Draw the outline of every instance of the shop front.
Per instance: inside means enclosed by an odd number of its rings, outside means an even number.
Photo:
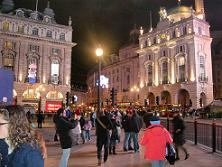
[[[45,110],[46,112],[53,113],[58,112],[56,111],[60,108],[62,108],[63,100],[63,96],[61,92],[55,91],[51,91],[46,95],[46,99]]]

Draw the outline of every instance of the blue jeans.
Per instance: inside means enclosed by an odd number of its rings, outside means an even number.
[[[91,140],[90,131],[91,130],[85,130],[85,137],[87,140]]]
[[[165,160],[153,160],[151,161],[152,167],[164,167]]]
[[[124,149],[128,150],[129,148],[130,132],[125,132],[124,145]]]
[[[68,163],[69,155],[70,157],[71,148],[67,148],[69,149],[63,149],[62,152],[62,156],[60,162],[60,167],[67,167]]]
[[[134,148],[134,152],[138,152],[139,150],[138,136],[138,133],[132,132],[131,133],[131,134],[133,138]]]

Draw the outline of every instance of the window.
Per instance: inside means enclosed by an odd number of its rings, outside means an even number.
[[[151,60],[152,59],[151,55],[148,55],[148,60]]]
[[[52,60],[51,65],[51,83],[54,84],[58,84],[59,80],[59,61],[57,60]]]
[[[47,37],[52,38],[52,31],[48,30],[46,36]]]
[[[18,33],[24,33],[24,25],[19,25],[18,28]]]
[[[126,71],[129,72],[130,72],[130,68],[127,68]]]
[[[3,31],[9,31],[9,23],[8,22],[4,22],[3,25]]]
[[[130,75],[127,75],[127,84],[130,84]]]
[[[200,56],[200,80],[203,81],[205,80],[205,60],[203,56]]]
[[[198,34],[201,35],[202,35],[202,31],[201,27],[198,27]]]
[[[177,46],[176,51],[177,55],[179,53],[182,53],[186,51],[186,49],[185,45],[179,45],[181,46]]]
[[[5,41],[4,46],[5,49],[13,49],[11,50],[15,49],[16,45],[16,43],[15,42]]]
[[[61,53],[61,49],[56,48],[52,48],[52,54],[55,55],[60,55]]]
[[[3,63],[2,63],[4,68],[8,69],[13,70],[14,64],[14,55],[10,54],[5,54],[7,55],[3,55]]]
[[[176,32],[175,29],[172,33],[172,38],[176,38]]]
[[[39,46],[35,45],[30,45],[29,50],[29,51],[39,53]]]
[[[38,29],[37,28],[33,28],[32,31],[32,35],[38,36]]]
[[[167,56],[166,51],[167,50],[163,50],[162,52],[162,56],[165,56],[163,57]]]
[[[168,84],[168,62],[166,61],[162,63],[162,84]]]
[[[179,69],[178,73],[179,77],[179,82],[184,82],[185,80],[185,58],[184,57],[180,57],[178,60],[178,71]]]
[[[187,26],[183,27],[183,35],[186,35],[187,33],[187,27],[185,27]]]
[[[152,79],[153,77],[152,73],[153,75],[152,65],[148,65],[147,71],[148,69],[147,74],[148,72],[148,86],[152,86],[152,81],[153,83]]]
[[[116,81],[119,82],[119,77],[118,75]]]
[[[61,33],[60,36],[60,40],[65,41],[65,33]]]
[[[29,57],[28,64],[28,82],[31,83],[36,83],[37,81],[37,72],[38,68],[37,70],[38,66],[38,61],[36,57],[31,57],[30,59]]]

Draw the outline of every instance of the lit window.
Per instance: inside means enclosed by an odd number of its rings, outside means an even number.
[[[37,70],[38,64],[38,62],[37,58],[33,57],[31,57],[30,59],[29,57],[28,64],[28,82],[31,83],[36,83],[37,81],[37,72],[38,68]]]
[[[168,62],[166,61],[165,60],[162,64],[162,84],[167,84],[168,82]]]
[[[2,63],[4,68],[8,69],[13,70],[14,64],[14,55],[10,54],[5,54],[7,55],[3,55],[3,63]]]
[[[14,42],[6,41],[4,44],[4,48],[7,49],[15,49],[16,45],[16,43]]]
[[[9,29],[9,23],[8,22],[4,22],[3,25],[3,31],[8,31]]]
[[[153,72],[152,67],[153,69],[152,65],[148,65],[147,71],[148,69],[147,74],[148,72],[148,86],[151,86],[153,81],[152,80],[153,76]]]
[[[24,25],[19,25],[18,28],[18,33],[24,33]]]
[[[179,74],[179,80],[180,82],[184,82],[185,80],[185,58],[184,57],[180,57],[178,60],[178,64]]]
[[[54,84],[58,84],[59,80],[59,61],[57,60],[52,60],[51,65],[51,83]]]

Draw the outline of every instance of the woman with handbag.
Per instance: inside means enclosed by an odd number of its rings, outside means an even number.
[[[152,164],[152,167],[163,167],[165,162],[166,152],[166,145],[167,143],[172,144],[173,141],[171,137],[169,132],[161,125],[160,124],[160,120],[158,117],[154,116],[150,118],[150,123],[151,125],[147,128],[145,129],[143,137],[141,139],[140,144],[145,146],[145,159],[150,160]]]

